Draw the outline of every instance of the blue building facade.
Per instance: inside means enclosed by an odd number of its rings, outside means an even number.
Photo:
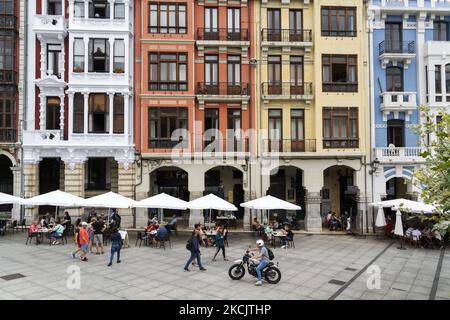
[[[377,160],[379,167],[373,174],[373,193],[375,201],[386,199],[401,198],[418,199],[421,191],[410,182],[414,170],[424,162],[419,153],[423,150],[413,127],[421,122],[421,116],[417,106],[428,105],[436,115],[437,121],[439,112],[448,112],[450,104],[450,56],[446,58],[450,53],[450,0],[370,0],[368,4],[367,15],[368,19],[370,62],[370,84],[372,161]]]

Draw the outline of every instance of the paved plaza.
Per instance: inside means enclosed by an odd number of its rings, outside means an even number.
[[[130,239],[130,248],[122,250],[122,263],[108,268],[109,246],[105,255],[90,254],[88,263],[73,259],[69,256],[73,246],[70,240],[68,245],[25,245],[25,232],[12,235],[0,236],[0,299],[85,299],[89,300],[120,299],[153,299],[157,300],[178,299],[297,299],[305,300],[316,299],[429,299],[450,300],[450,251],[420,249],[397,250],[398,243],[391,240],[373,237],[362,238],[340,235],[296,235],[294,248],[288,250],[277,248],[274,253],[282,273],[281,283],[274,285],[264,283],[262,287],[254,287],[255,279],[247,274],[241,281],[232,281],[227,272],[234,259],[241,258],[247,246],[255,243],[256,238],[249,234],[230,234],[229,246],[226,250],[230,261],[223,262],[221,256],[216,263],[211,261],[215,248],[202,248],[202,258],[207,271],[202,273],[196,268],[189,272],[183,272],[183,266],[189,255],[185,247],[188,234],[180,234],[172,239],[172,248],[163,249],[147,247],[135,247],[134,239]],[[69,266],[79,266],[81,273],[81,286],[79,290],[67,288],[68,270]],[[19,273],[25,277],[7,281],[1,277]],[[379,269],[381,278],[379,289],[369,287],[376,286],[376,274]]]

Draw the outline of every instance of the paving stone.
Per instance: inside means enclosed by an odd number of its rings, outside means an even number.
[[[332,279],[348,281],[390,243],[370,238],[364,239],[342,236],[303,236],[295,250],[274,250],[282,274],[281,282],[275,286],[265,283],[259,289],[254,286],[256,279],[247,273],[241,281],[233,281],[228,276],[228,269],[235,259],[241,258],[247,246],[256,240],[251,236],[232,234],[227,252],[230,262],[210,262],[215,248],[202,249],[202,260],[208,271],[202,272],[193,267],[191,272],[183,272],[183,266],[189,256],[185,248],[185,236],[174,237],[171,249],[163,250],[145,247],[123,249],[121,257],[123,263],[114,265],[110,268],[106,267],[108,255],[89,255],[89,261],[85,263],[69,258],[73,246],[24,246],[26,234],[0,237],[0,276],[16,273],[23,273],[27,278],[10,281],[0,281],[0,299],[44,299],[48,300],[65,299],[147,299],[151,300],[178,299],[238,299],[251,300],[258,299],[315,300],[328,299],[343,286],[328,283]],[[364,272],[335,299],[416,299],[429,296],[440,252],[436,250],[412,249],[402,252],[391,246],[374,264],[381,268],[381,290],[368,290],[366,282],[369,275]],[[69,290],[66,286],[68,266],[79,266],[81,271],[81,290]],[[439,299],[449,299],[447,290],[450,283],[449,260],[444,262],[437,295]],[[400,286],[404,291],[393,292],[391,286]],[[344,270],[348,267],[357,269],[353,271]]]

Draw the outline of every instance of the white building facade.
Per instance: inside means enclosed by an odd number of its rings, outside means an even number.
[[[28,38],[28,87],[26,115],[27,120],[23,143],[25,171],[25,196],[28,197],[59,189],[84,197],[91,197],[111,190],[133,198],[134,161],[132,76],[133,72],[131,60],[133,53],[133,1],[125,0],[74,1],[39,0],[29,3],[28,12],[29,19]],[[26,215],[29,220],[54,208],[27,208]],[[123,226],[133,225],[131,211],[123,210]]]
[[[416,200],[420,197],[420,189],[411,182],[414,171],[425,161],[420,155],[423,149],[414,128],[424,120],[417,106],[428,105],[439,122],[439,113],[450,111],[450,71],[450,58],[448,54],[450,47],[450,0],[371,0],[368,9],[368,30],[369,38],[371,102],[373,159],[378,161],[380,165],[373,175],[374,201],[396,198],[408,198]]]

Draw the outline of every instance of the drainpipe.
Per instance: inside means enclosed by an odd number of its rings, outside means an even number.
[[[27,102],[27,81],[23,81],[23,94],[22,117],[22,121],[19,122],[20,128],[20,140],[19,138],[20,146],[20,170],[21,174],[20,197],[24,199],[24,181],[25,183],[24,174],[24,165],[23,158],[24,160],[23,149],[23,134],[25,129],[26,123],[26,118],[27,114],[25,106]],[[24,63],[23,80],[25,80],[27,76],[28,62],[28,4],[28,0],[24,0],[24,54],[25,52]],[[25,209],[22,204],[20,207],[20,220],[23,220],[25,215]]]
[[[373,22],[374,16],[372,16],[372,19],[368,21],[368,27],[369,39],[368,43],[369,61],[369,99],[370,97],[369,105],[370,137],[369,155],[370,163],[372,163],[374,154],[373,147],[375,147],[375,117],[374,113],[375,109],[375,98],[374,75],[374,65],[373,42]],[[371,202],[374,202],[374,171],[371,175]],[[375,233],[374,218],[372,214],[372,228]],[[374,11],[371,13],[374,14]]]

